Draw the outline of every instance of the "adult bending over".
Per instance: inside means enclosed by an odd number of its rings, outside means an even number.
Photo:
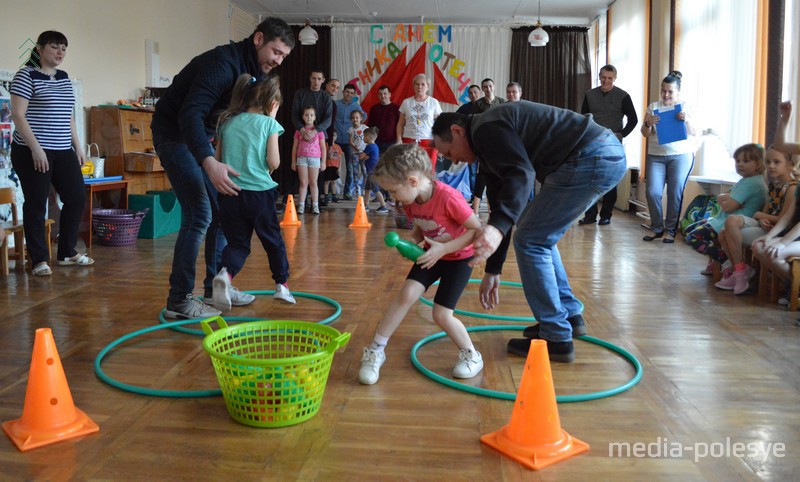
[[[580,303],[572,293],[556,244],[577,217],[603,194],[620,181],[627,169],[624,149],[615,135],[586,117],[572,111],[532,102],[515,102],[497,106],[482,114],[470,116],[453,113],[442,114],[433,125],[435,145],[447,157],[455,161],[474,162],[478,157],[487,183],[487,196],[492,207],[487,223],[479,229],[473,244],[475,255],[472,264],[488,261],[480,289],[481,304],[488,310],[499,304],[499,284],[502,265],[506,257],[511,226],[517,225],[513,239],[525,297],[539,324],[524,330],[526,338],[509,340],[509,353],[525,355],[530,347],[530,337],[547,340],[550,360],[570,363],[574,358],[573,337],[586,334]],[[542,184],[541,190],[529,204],[529,197],[536,177]]]
[[[235,169],[217,160],[210,140],[214,134],[217,114],[227,108],[233,87],[239,76],[246,73],[256,77],[265,77],[288,56],[295,43],[294,35],[286,22],[271,16],[257,26],[253,34],[245,40],[217,47],[196,57],[176,75],[171,85],[157,104],[152,123],[154,145],[181,206],[182,220],[174,251],[169,293],[165,315],[169,317],[194,318],[216,316],[221,312],[210,307],[193,295],[196,262],[203,236],[207,234],[205,254],[206,276],[204,283],[206,299],[211,299],[213,278],[218,270],[223,243],[218,243],[219,225],[217,194],[236,195],[240,189],[230,177],[240,175]],[[235,291],[231,303],[238,306],[252,302],[253,296]]]

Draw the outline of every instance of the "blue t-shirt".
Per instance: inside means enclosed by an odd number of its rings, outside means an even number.
[[[368,143],[365,147],[363,152],[369,157],[364,161],[366,170],[368,174],[371,174],[374,170],[378,162],[380,153],[377,145],[373,143]]]
[[[258,191],[265,191],[276,187],[277,183],[272,179],[267,162],[267,143],[270,136],[274,134],[281,135],[284,131],[283,127],[273,118],[262,114],[248,113],[241,113],[228,120],[222,128],[222,157],[221,161],[237,170],[242,175],[230,177],[243,190]]]
[[[733,187],[730,193],[731,198],[741,205],[736,211],[729,213],[722,211],[715,217],[709,219],[708,224],[715,232],[719,233],[724,227],[727,217],[734,214],[752,217],[754,213],[762,209],[766,203],[768,191],[763,175],[756,175],[740,179]]]

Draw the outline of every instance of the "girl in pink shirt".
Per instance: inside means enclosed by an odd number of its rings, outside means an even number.
[[[318,200],[319,194],[317,181],[320,169],[325,170],[326,147],[324,133],[316,128],[315,124],[316,116],[316,111],[314,107],[308,106],[304,109],[302,117],[305,124],[303,128],[295,132],[292,153],[292,170],[297,172],[299,179],[299,200],[297,208],[297,214],[303,214],[305,209],[306,194],[310,187],[313,214],[320,214]]]
[[[449,336],[459,349],[459,358],[453,370],[453,376],[459,378],[472,378],[482,371],[483,365],[481,354],[475,349],[468,333],[462,322],[453,316],[455,306],[470,278],[472,270],[468,263],[473,256],[472,240],[481,223],[459,191],[433,179],[430,158],[424,150],[415,144],[399,144],[391,147],[383,154],[373,173],[379,183],[393,198],[402,203],[407,215],[414,225],[412,237],[417,244],[424,243],[426,251],[417,258],[408,275],[403,287],[392,302],[377,327],[372,344],[364,350],[358,381],[363,384],[373,384],[378,381],[380,369],[386,358],[384,349],[389,339],[413,305],[435,281],[440,280],[433,307],[433,319]]]

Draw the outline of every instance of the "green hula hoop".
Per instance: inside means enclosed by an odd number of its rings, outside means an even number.
[[[135,337],[158,330],[167,329],[172,329],[186,324],[195,323],[199,320],[192,319],[183,321],[171,322],[144,328],[118,338],[101,350],[95,360],[94,365],[96,375],[104,382],[116,388],[129,392],[137,394],[160,397],[181,398],[194,398],[218,396],[222,395],[221,389],[201,390],[191,390],[185,391],[156,389],[146,388],[124,383],[114,379],[107,375],[102,369],[101,365],[104,358],[113,348]]]
[[[183,325],[192,324],[200,322],[201,318],[170,322],[166,321],[163,309],[159,316],[160,324],[132,332],[113,341],[99,352],[94,362],[95,374],[105,383],[121,390],[142,395],[172,398],[195,398],[219,396],[223,394],[220,389],[202,390],[170,390],[146,388],[121,382],[107,375],[102,368],[102,362],[109,352],[126,341],[144,334],[163,329],[170,329],[188,334],[206,336],[201,330],[183,328]],[[310,293],[294,292],[293,296],[323,301],[334,307],[335,311],[332,315],[318,322],[320,324],[328,324],[337,319],[342,311],[341,305],[336,301],[327,297]],[[225,321],[261,321],[266,318],[248,317],[227,317]],[[256,290],[246,292],[255,295],[273,295],[275,290]]]
[[[613,396],[628,390],[639,383],[643,375],[643,370],[641,364],[636,357],[629,352],[617,346],[606,341],[589,336],[583,336],[576,338],[584,341],[595,344],[610,350],[622,356],[635,368],[636,372],[633,378],[624,384],[611,389],[589,393],[557,396],[556,399],[557,403],[571,403],[584,402]],[[411,360],[413,365],[427,377],[446,386],[473,394],[512,401],[516,399],[516,394],[512,393],[492,390],[459,383],[438,374],[425,367],[418,359],[417,353],[420,348],[431,341],[447,336],[445,332],[440,332],[424,338],[415,344],[411,352]],[[522,331],[524,327],[509,325],[486,325],[466,328],[468,332],[503,330],[511,330]]]
[[[311,293],[298,292],[291,293],[296,297],[311,299],[321,301],[330,305],[335,308],[334,313],[328,317],[318,322],[318,324],[326,325],[338,319],[342,311],[341,305],[335,300],[331,298]],[[174,325],[171,327],[174,331],[194,335],[205,336],[205,333],[200,330],[196,329],[185,328],[179,325]],[[265,317],[225,317],[226,321],[260,321],[265,320]],[[253,290],[243,292],[254,295],[271,295],[275,293],[275,290]],[[165,319],[165,315],[166,307],[159,313],[159,321],[162,325],[171,323]],[[202,318],[196,318],[188,321],[198,323]]]
[[[537,322],[536,318],[532,316],[525,317],[521,316],[492,315],[484,313],[473,312],[459,309],[454,309],[454,313],[460,315],[483,319],[489,319],[502,321],[523,322]],[[521,287],[523,286],[520,282],[500,281],[500,285],[516,287]],[[427,299],[422,296],[418,299],[424,304],[431,307],[434,305],[433,301]],[[481,283],[481,280],[477,279],[470,279],[468,283]],[[582,313],[584,309],[583,303],[579,301],[581,308]],[[439,284],[439,281],[435,281],[432,286]]]

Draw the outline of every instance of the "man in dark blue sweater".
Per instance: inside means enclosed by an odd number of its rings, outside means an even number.
[[[628,93],[614,85],[617,75],[617,69],[609,64],[602,67],[599,72],[600,86],[586,92],[581,109],[582,114],[591,113],[595,122],[611,130],[620,141],[634,130],[638,122],[638,117],[631,98]],[[600,212],[600,225],[608,225],[617,199],[617,187],[615,186],[602,197],[602,208]],[[582,225],[596,223],[598,211],[596,202],[586,212],[584,218],[578,222]],[[623,128],[623,118],[625,118],[625,125]]]
[[[182,222],[174,250],[169,293],[165,315],[170,318],[201,318],[218,315],[220,311],[213,309],[193,295],[196,260],[204,235],[207,235],[205,252],[206,268],[205,288],[206,300],[210,299],[212,282],[225,241],[219,229],[217,194],[237,195],[238,187],[229,176],[239,176],[238,172],[217,160],[211,140],[215,132],[217,115],[229,105],[232,87],[239,76],[246,73],[258,78],[264,78],[288,56],[295,44],[294,35],[286,21],[271,16],[257,26],[253,34],[245,40],[220,46],[197,56],[173,78],[173,82],[157,104],[152,123],[154,146],[182,208]],[[232,288],[232,304],[239,306],[253,302],[253,297]]]
[[[509,242],[509,231],[516,224],[513,240],[525,296],[539,324],[525,329],[526,338],[509,340],[508,352],[526,356],[532,338],[546,339],[550,360],[571,363],[575,357],[572,337],[587,334],[581,314],[582,305],[572,293],[556,244],[576,218],[623,177],[626,167],[624,149],[615,135],[587,117],[571,111],[533,102],[513,102],[496,106],[484,113],[470,116],[450,112],[440,115],[433,127],[435,146],[446,157],[456,161],[474,162],[478,158],[487,184],[487,195],[491,209],[487,223],[477,232],[473,245],[475,252],[471,265],[487,261],[480,292],[482,305],[489,310],[499,303],[499,279]],[[528,202],[536,178],[543,185],[532,202]]]

